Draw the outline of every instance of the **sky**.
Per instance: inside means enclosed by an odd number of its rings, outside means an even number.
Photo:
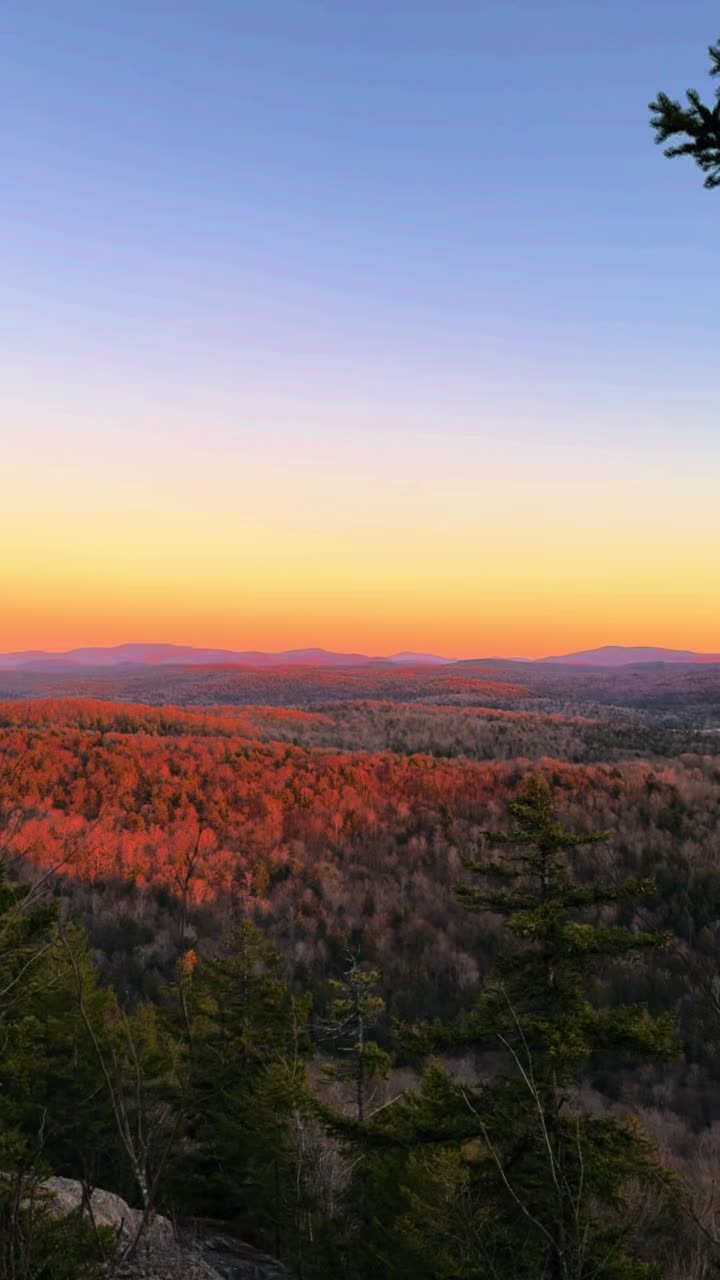
[[[664,161],[649,129],[647,105],[660,88],[678,97],[693,84],[710,97],[707,45],[719,35],[717,4],[653,0],[282,0],[63,0],[5,0],[0,10],[2,197],[0,201],[0,650],[151,641],[275,650],[310,645],[384,653],[415,648],[456,656],[539,656],[609,643],[720,650],[719,525],[720,431],[717,384],[720,193],[707,192],[690,161]]]

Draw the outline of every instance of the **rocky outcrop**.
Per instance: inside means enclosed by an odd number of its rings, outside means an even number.
[[[281,1263],[232,1236],[217,1230],[208,1233],[209,1224],[198,1224],[196,1235],[202,1257],[223,1280],[291,1280],[290,1273]]]
[[[142,1212],[131,1208],[119,1195],[96,1188],[90,1198],[90,1211],[97,1227],[109,1227],[115,1232],[120,1248],[125,1247],[136,1234],[142,1222]],[[79,1211],[83,1202],[82,1184],[78,1181],[62,1177],[51,1177],[42,1184],[42,1189],[51,1199],[53,1211],[59,1217]],[[157,1246],[170,1244],[175,1238],[171,1222],[157,1214],[146,1229],[146,1238]]]
[[[166,1218],[156,1214],[142,1232],[139,1244],[126,1263],[114,1264],[110,1274],[118,1280],[292,1280],[289,1271],[278,1262],[210,1223],[183,1224],[178,1229]],[[97,1189],[91,1193],[90,1211],[97,1226],[111,1228],[117,1238],[119,1256],[136,1236],[143,1219],[141,1212],[128,1206],[122,1198],[110,1192]],[[73,1179],[54,1177],[42,1184],[58,1217],[80,1211],[83,1202],[82,1185]]]

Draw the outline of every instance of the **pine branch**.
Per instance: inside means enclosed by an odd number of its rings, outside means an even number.
[[[663,145],[674,138],[687,139],[664,148],[665,157],[690,156],[706,176],[704,185],[707,190],[720,187],[720,88],[716,93],[715,106],[707,106],[696,89],[691,89],[686,92],[687,106],[661,91],[649,106],[651,114],[650,124],[655,133],[656,144]],[[709,47],[711,64],[710,76],[720,76],[720,42]]]

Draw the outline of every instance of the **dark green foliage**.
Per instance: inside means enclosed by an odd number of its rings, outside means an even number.
[[[189,1079],[188,1120],[183,1153],[178,1155],[171,1173],[170,1190],[176,1204],[185,1210],[228,1219],[249,1239],[284,1256],[295,1254],[307,1204],[299,1161],[297,1132],[307,1105],[304,1058],[307,1047],[308,999],[293,997],[282,974],[279,955],[254,926],[246,922],[237,927],[219,957],[202,963],[185,977],[183,996],[189,1029]]]
[[[12,1026],[11,1039],[15,1051],[9,1061],[32,1063],[30,1072],[16,1071],[6,1085],[21,1110],[24,1131],[36,1132],[44,1116],[52,1120],[44,1125],[44,1156],[50,1166],[72,1177],[85,1178],[104,1186],[102,1179],[114,1181],[120,1171],[116,1132],[109,1098],[104,1087],[93,1046],[79,1009],[75,977],[63,944],[57,943],[47,958],[44,981],[25,1003],[26,1017]],[[116,1003],[111,992],[101,987],[83,936],[71,928],[65,937],[84,980],[87,1010],[99,1038],[105,1041]]]
[[[379,971],[360,964],[354,956],[346,956],[347,965],[343,980],[333,980],[329,985],[333,996],[328,1017],[320,1029],[321,1040],[335,1056],[327,1069],[328,1073],[350,1084],[358,1120],[362,1122],[365,1118],[368,1088],[375,1082],[387,1078],[392,1065],[392,1058],[369,1034],[385,1011],[385,1002],[376,992],[382,976]]]
[[[607,915],[625,903],[652,896],[655,886],[649,879],[579,881],[573,871],[573,852],[589,844],[602,845],[610,838],[606,832],[567,833],[558,823],[549,786],[543,778],[531,778],[508,809],[518,825],[510,835],[487,833],[490,839],[506,851],[502,859],[466,860],[465,867],[480,883],[458,885],[457,899],[471,912],[490,912],[506,917],[509,945],[497,964],[496,977],[459,1034],[458,1041],[489,1048],[494,1037],[510,1037],[515,1048],[540,1058],[557,1087],[574,1078],[580,1066],[598,1056],[638,1052],[645,1056],[667,1056],[671,1041],[669,1020],[652,1020],[643,1008],[596,1009],[587,982],[602,962],[630,960],[635,954],[659,948],[668,940],[660,934],[618,928]]]
[[[0,859],[0,1034],[3,1050],[0,1056],[0,1168],[7,1168],[26,1159],[35,1145],[40,1119],[39,1113],[27,1125],[27,1107],[23,1097],[32,1088],[35,1070],[33,1041],[41,1029],[34,1005],[47,983],[49,956],[54,943],[56,914],[53,909],[34,902],[31,896],[10,884],[4,863]]]
[[[583,1111],[578,1087],[593,1063],[637,1057],[661,1060],[673,1053],[672,1031],[666,1019],[653,1019],[641,1005],[598,1009],[591,997],[592,977],[600,965],[630,962],[635,955],[662,946],[662,936],[619,928],[611,919],[620,904],[653,893],[650,881],[579,880],[574,873],[574,854],[581,846],[605,842],[606,832],[569,833],[558,823],[549,786],[542,778],[530,778],[509,808],[517,826],[511,834],[489,837],[503,849],[498,857],[466,862],[475,882],[457,887],[458,898],[470,911],[505,916],[509,942],[474,1012],[458,1024],[425,1032],[425,1043],[480,1055],[481,1077],[475,1084],[452,1079],[438,1063],[430,1067],[421,1087],[382,1112],[365,1130],[365,1163],[385,1169],[389,1150],[406,1153],[394,1175],[403,1189],[404,1208],[376,1203],[364,1248],[369,1264],[349,1274],[369,1277],[382,1254],[396,1260],[387,1275],[414,1275],[441,1280],[481,1280],[495,1276],[527,1280],[642,1279],[663,1275],[646,1201],[660,1198],[667,1180],[646,1137],[632,1120]],[[640,1245],[640,1204],[646,1219]]]
[[[0,963],[2,1051],[0,1055],[0,1165],[27,1168],[42,1163],[79,1177],[84,1175],[82,1150],[97,1151],[100,1136],[107,1137],[113,1125],[108,1100],[102,1095],[90,1040],[79,1015],[74,978],[58,934],[55,909],[35,901],[40,896],[9,885],[4,868],[0,865]],[[113,996],[98,987],[94,968],[77,932],[68,932],[88,982],[88,1002],[93,1018],[101,1025]]]
[[[663,93],[659,93],[655,101],[650,104],[650,111],[654,113],[651,122],[658,144],[665,144],[669,139],[686,138],[684,142],[676,143],[666,148],[664,154],[669,157],[690,155],[705,175],[704,186],[708,189],[720,187],[720,88],[716,92],[715,106],[706,105],[697,90],[687,90],[687,106]],[[720,76],[720,42],[709,47],[711,63],[710,76]]]
[[[57,1160],[59,1167],[83,1164],[82,1151],[89,1153],[98,1134],[98,1082],[87,1040],[79,1027],[70,976],[59,943],[55,908],[46,904],[37,890],[24,890],[10,883],[5,865],[0,860],[0,1280],[95,1280],[115,1246],[110,1234],[96,1231],[75,1215],[58,1219],[52,1212],[41,1182]]]

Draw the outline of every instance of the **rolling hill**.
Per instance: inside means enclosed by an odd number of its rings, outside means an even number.
[[[32,650],[0,654],[0,669],[8,670],[53,671],[89,667],[195,665],[234,664],[257,667],[294,666],[324,667],[333,666],[354,667],[380,663],[399,665],[445,665],[453,660],[433,655],[404,652],[386,657],[375,657],[357,653],[338,653],[319,648],[303,648],[274,653],[259,651],[238,651],[158,643],[129,643],[111,647],[92,647],[78,648],[60,653]]]

